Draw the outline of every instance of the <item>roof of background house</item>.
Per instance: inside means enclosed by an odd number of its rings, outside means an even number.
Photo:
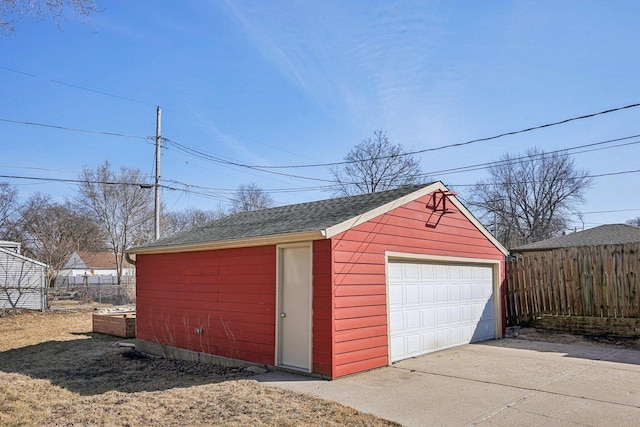
[[[74,255],[72,254],[65,265],[65,268],[70,268],[81,269],[85,268],[94,269],[116,269],[116,261],[113,252],[99,252],[77,251],[74,253],[81,259],[76,261],[71,265],[69,265]],[[127,268],[131,266],[125,259],[123,262],[123,267]]]
[[[638,227],[622,224],[608,224],[578,232],[521,246],[511,249],[510,252],[522,252],[574,247],[579,246],[589,246],[611,244],[619,244],[640,242],[640,227]]]
[[[403,187],[386,191],[317,201],[238,213],[221,218],[208,223],[137,247],[136,249],[196,244],[204,242],[227,241],[292,233],[308,232],[325,229],[350,219],[391,202],[425,187],[431,184],[422,184]]]

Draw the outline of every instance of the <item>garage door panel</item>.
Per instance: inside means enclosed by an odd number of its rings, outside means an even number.
[[[406,354],[406,352],[404,346],[404,337],[402,336],[397,336],[399,337],[395,337],[390,340],[391,350],[392,354]]]
[[[495,313],[494,309],[493,304],[485,304],[482,313],[480,317],[481,321],[487,321],[494,322],[495,318]]]
[[[389,296],[388,296],[390,308],[401,307],[403,306],[403,287],[395,285],[393,286],[389,286]]]
[[[418,265],[414,264],[405,264],[404,272],[405,274],[405,278],[409,280],[416,280],[419,278],[420,274],[420,269]]]
[[[404,305],[407,306],[413,305],[418,306],[420,303],[420,288],[419,284],[406,284],[404,287]]]
[[[391,360],[395,361],[433,351],[471,342],[495,338],[495,320],[493,294],[493,272],[491,266],[485,266],[405,262],[391,262],[388,269],[389,279]]]
[[[462,335],[463,337],[462,331],[462,327],[460,326],[454,326],[449,328],[449,342],[452,343],[458,343],[462,341]]]
[[[389,279],[398,279],[402,278],[402,268],[403,268],[402,264],[398,263],[389,263],[387,267],[387,272]]]
[[[472,298],[472,286],[471,282],[466,282],[461,285],[462,291],[462,300],[465,301],[470,301]]]
[[[419,354],[421,349],[421,333],[416,333],[406,336],[405,341],[406,350],[408,354]]]
[[[425,352],[434,351],[436,348],[436,339],[435,332],[433,331],[429,331],[427,332],[423,332],[422,335],[422,349],[421,354]]]
[[[436,278],[435,277],[435,272],[434,267],[433,265],[425,264],[420,264],[420,278],[423,280],[427,280],[431,281]]]
[[[485,291],[482,285],[483,284],[474,283],[472,286],[472,299],[475,300],[482,300],[486,295],[485,296]],[[476,280],[480,280],[482,279],[478,279]]]
[[[493,321],[484,321],[479,323],[473,332],[471,342],[481,341],[491,339],[494,337],[494,326]]]
[[[461,323],[462,321],[461,311],[461,307],[459,306],[449,306],[449,320],[448,318],[449,323]]]
[[[443,348],[447,348],[449,345],[449,334],[448,330],[437,330],[436,333],[436,349]]]
[[[462,276],[462,266],[456,266],[450,265],[452,266],[448,266],[449,272],[449,277],[447,277],[451,280],[459,280]]]
[[[435,300],[435,284],[428,284],[420,283],[420,304],[432,304]]]
[[[441,326],[449,324],[448,311],[447,307],[446,307],[441,306],[436,308],[436,326]]]
[[[448,286],[446,282],[438,282],[436,285],[436,297],[435,301],[438,303],[445,303],[448,301],[449,295],[448,290]]]
[[[415,330],[419,330],[421,325],[420,318],[420,311],[418,307],[414,309],[406,310],[404,312],[404,330],[407,331]]]
[[[396,336],[396,335],[404,330],[404,316],[402,311],[399,311],[390,311],[390,332],[392,337]]]
[[[473,338],[474,329],[472,325],[464,325],[462,328],[462,341],[466,342],[470,342],[474,339]]]
[[[421,311],[422,328],[432,328],[436,325],[435,318],[435,310],[432,308],[422,308]]]
[[[471,322],[473,318],[473,305],[469,304],[465,304],[461,306],[462,317],[462,321],[465,322]]]
[[[460,283],[451,283],[449,286],[449,302],[461,302],[462,295],[461,288],[462,287]]]
[[[449,266],[443,265],[434,265],[435,271],[435,278],[438,279],[448,279],[449,274],[448,267]]]

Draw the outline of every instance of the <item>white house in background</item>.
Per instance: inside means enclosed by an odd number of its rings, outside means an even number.
[[[46,273],[47,265],[19,254],[21,244],[14,242],[0,241],[0,309],[13,308],[20,308],[42,310],[47,308],[46,297]]]
[[[112,252],[96,252],[76,251],[71,254],[64,264],[62,269],[58,271],[57,282],[58,285],[62,283],[79,285],[115,284],[117,283],[117,271],[115,257]],[[124,260],[122,277],[135,276],[135,267]]]

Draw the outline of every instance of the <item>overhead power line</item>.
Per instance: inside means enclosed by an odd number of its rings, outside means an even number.
[[[54,178],[26,176],[10,175],[0,175],[0,178],[11,179],[17,179],[46,182],[77,183],[90,183],[110,185],[117,185],[138,186],[144,188],[152,189],[154,185],[150,182],[138,182],[134,183],[121,181],[111,181],[89,180],[76,179]],[[177,188],[173,186],[165,185],[160,185],[160,187],[168,190],[188,192],[192,194],[212,199],[226,201],[233,201],[234,199],[227,196],[206,191],[204,190],[223,191],[223,189],[216,189],[186,184],[176,181],[170,181],[176,184],[183,185],[188,188]],[[640,169],[635,170],[620,171],[596,174],[573,178],[567,178],[570,180],[584,178],[595,178],[636,173],[640,173]],[[478,184],[450,184],[450,187],[467,187],[476,185]],[[528,183],[534,181],[523,181],[520,183]],[[492,185],[487,183],[482,185]],[[592,214],[598,212],[588,212]],[[637,209],[628,209],[630,211]]]
[[[120,137],[129,138],[141,139],[145,140],[154,139],[153,137],[125,134],[113,132],[90,130],[87,129],[73,128],[56,125],[40,123],[15,120],[0,118],[0,122],[2,122],[40,127],[51,128],[61,130],[71,131],[85,133]]]
[[[137,99],[107,92],[65,82],[57,80],[45,78],[34,74],[21,71],[0,65],[0,69],[29,77],[46,81],[56,84],[86,91],[110,97],[132,102],[154,107],[157,105]]]
[[[442,150],[450,148],[463,146],[479,142],[483,142],[498,139],[506,136],[510,136],[529,132],[545,128],[556,126],[574,121],[592,118],[598,116],[629,109],[639,107],[640,103],[636,103],[625,106],[614,108],[598,112],[570,118],[565,119],[558,121],[514,131],[506,132],[496,135],[488,137],[474,139],[463,142],[444,145],[436,147],[412,151],[400,154],[400,156],[404,156],[436,151]],[[379,159],[391,158],[397,156],[383,156],[374,158],[359,160],[310,164],[296,165],[260,166],[263,169],[307,168],[316,167],[324,167],[335,166],[368,161]]]
[[[591,147],[630,139],[640,137],[640,134],[607,140],[603,141],[564,148],[548,152],[541,153],[534,155],[528,155],[502,160],[464,166],[461,167],[429,172],[419,174],[419,176],[424,177],[453,174],[478,170],[487,169],[491,167],[498,166],[511,162],[531,158],[540,157],[546,155],[567,152],[566,156],[601,150],[609,149],[638,144],[640,144],[640,141],[636,141],[605,147],[596,148],[569,153],[569,151],[587,147]],[[277,189],[269,189],[268,191],[272,193],[284,193],[310,191],[329,191],[340,187],[339,183],[338,184],[324,185],[305,187]],[[225,189],[200,186],[195,185],[194,188],[208,189],[215,191],[225,191],[232,192],[236,190],[232,189]],[[191,185],[178,181],[169,181],[182,185]],[[356,183],[344,183],[348,185]],[[333,183],[338,182],[334,180]]]
[[[561,181],[571,181],[580,179],[591,178],[597,178],[609,176],[614,176],[637,173],[640,173],[640,169],[635,170],[621,171],[580,176],[567,178],[562,179]],[[537,183],[542,181],[530,180],[524,180],[522,181],[514,181],[509,183],[503,182],[491,182],[487,183],[481,182],[474,184],[451,184],[448,186],[455,187],[462,187],[485,186],[509,184],[516,184]]]
[[[286,173],[270,170],[266,170],[260,166],[254,165],[250,165],[212,155],[203,151],[190,147],[167,138],[163,138],[163,141],[166,142],[182,152],[197,158],[217,163],[229,165],[253,170],[271,174],[293,178],[316,181],[335,183],[337,181]]]
[[[579,212],[579,213],[584,215],[589,214],[595,214],[610,213],[627,212],[636,211],[640,211],[640,208],[631,208],[627,209],[607,210],[601,211],[597,211]]]
[[[27,176],[5,175],[0,175],[0,178],[29,180],[49,182],[56,182],[79,183],[89,183],[111,185],[120,185],[137,186],[145,188],[152,188],[154,184],[145,182],[135,183],[120,181],[108,181],[90,180],[76,179],[54,178],[39,177]]]
[[[575,154],[579,154],[589,152],[615,148],[631,145],[640,144],[640,141],[635,141],[611,146],[568,153],[571,151],[583,148],[596,146],[640,137],[640,134],[630,136],[592,143],[569,147],[537,154],[533,155],[525,155],[518,157],[483,163],[442,170],[428,172],[419,174],[419,176],[424,176],[459,173],[483,169],[487,169],[494,166],[498,166],[520,160],[567,152],[567,156]]]
[[[449,148],[463,146],[478,142],[482,142],[550,127],[620,111],[638,107],[640,103],[636,103],[614,108],[570,118],[535,126],[515,131],[506,132],[488,137],[473,139],[468,141],[408,152],[399,154],[403,156],[412,155],[441,150]],[[0,69],[10,72],[53,83],[102,95],[155,107],[157,104],[151,103],[130,97],[123,96],[83,86],[48,78],[0,65]],[[243,164],[239,162],[226,161],[238,167],[253,168],[264,172],[268,169],[305,168],[334,166],[367,161],[374,159],[365,159],[354,161],[328,162],[324,163],[293,165],[253,165]],[[108,132],[93,131],[81,129],[67,128],[59,126],[2,119],[2,121],[16,123],[90,133],[133,138],[153,139],[153,137],[144,137]],[[280,173],[280,175],[309,180],[323,180],[315,178]],[[383,156],[375,159],[386,159],[394,156]],[[186,149],[190,147],[182,146]]]
[[[301,179],[331,183],[336,183],[336,180],[330,180],[285,173],[273,171],[274,166],[261,166],[245,164],[237,161],[222,158],[165,138],[165,141],[184,153],[200,159],[212,162],[236,166],[262,172]],[[432,171],[419,174],[419,176],[426,177],[437,175],[457,173],[483,169],[513,161],[532,157],[528,155],[506,160],[501,160],[436,171]],[[570,147],[560,149],[539,154],[538,156],[551,154],[612,143],[640,137],[640,133],[634,135]],[[638,144],[640,141],[626,143],[610,147],[606,147],[606,149],[629,145]],[[585,150],[584,152],[594,151],[592,150]]]
[[[221,194],[233,193],[238,189],[224,188],[216,188],[185,183],[180,181],[172,180],[162,180],[174,184],[184,186],[186,189],[179,189],[164,185],[161,187],[171,190],[187,191],[205,197],[228,200],[228,197]],[[174,145],[178,149],[184,153],[198,158],[217,163],[236,166],[245,167],[261,172],[269,172],[263,171],[258,167],[251,167],[235,161],[212,155],[203,151],[190,148],[184,145],[165,138],[164,141]],[[330,191],[339,187],[336,180],[324,180],[296,175],[292,175],[294,177],[327,182],[329,185],[323,185],[293,188],[272,189],[266,190],[272,193],[282,193],[320,191]],[[437,171],[428,172],[420,175],[424,176],[463,172],[481,169],[485,169],[489,167],[505,163],[507,160],[500,160],[498,161],[490,162]],[[564,148],[544,153],[550,154],[607,144],[630,139],[640,137],[640,134],[634,135]],[[629,145],[640,143],[640,141],[635,141],[608,147],[598,148],[597,150],[609,149]],[[532,157],[530,156],[521,156],[521,157],[509,159],[508,161],[512,161]],[[460,186],[469,186],[473,184],[449,184]],[[588,152],[594,150],[585,150],[578,153]],[[284,174],[288,177],[292,174]]]

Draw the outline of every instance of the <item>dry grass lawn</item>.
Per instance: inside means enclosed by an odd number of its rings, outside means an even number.
[[[124,426],[150,425],[158,426],[239,425],[274,425],[283,426],[306,425],[337,426],[391,426],[395,424],[332,402],[264,386],[255,381],[242,369],[152,358],[114,344],[124,340],[91,332],[91,312],[61,314],[23,313],[0,317],[0,426],[54,425],[65,426],[83,425]]]

